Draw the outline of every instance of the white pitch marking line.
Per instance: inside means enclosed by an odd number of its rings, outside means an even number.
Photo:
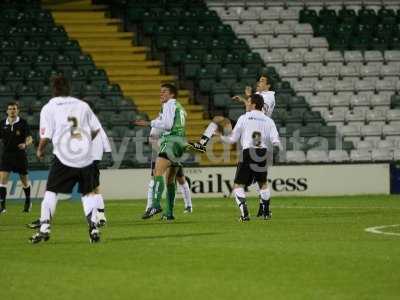
[[[396,210],[400,209],[400,207],[383,207],[363,206],[301,206],[281,205],[273,205],[271,206],[275,208],[292,209],[385,209]]]
[[[400,236],[400,233],[390,232],[385,232],[381,230],[385,228],[395,227],[399,227],[400,225],[400,224],[395,224],[393,225],[387,225],[371,227],[366,228],[365,231],[371,233],[380,234],[389,235]]]

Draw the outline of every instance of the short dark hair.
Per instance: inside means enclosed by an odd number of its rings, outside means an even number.
[[[273,83],[270,75],[266,73],[261,73],[258,79],[258,81],[263,77],[267,79],[267,83],[269,84],[270,88],[270,90],[274,90],[273,87]]]
[[[17,106],[15,107],[19,108],[19,103],[15,101],[11,101],[7,103],[7,108],[10,106]]]
[[[263,109],[264,105],[264,100],[262,96],[258,94],[252,94],[250,100],[251,103],[254,104],[256,109],[261,111]]]
[[[70,84],[68,80],[68,79],[65,78],[64,75],[58,75],[51,78],[52,85],[52,89],[53,95],[54,97],[65,96],[69,96],[70,94]]]
[[[176,99],[178,96],[178,91],[175,85],[167,83],[166,84],[162,84],[161,87],[162,88],[167,88],[171,94],[173,94]]]

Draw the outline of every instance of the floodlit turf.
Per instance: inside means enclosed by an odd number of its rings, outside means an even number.
[[[386,235],[365,232],[366,227],[400,224],[400,197],[390,196],[323,198],[275,198],[272,205],[273,217],[271,221],[253,219],[248,223],[238,223],[238,211],[231,199],[194,199],[194,214],[184,216],[182,202],[178,199],[175,222],[160,221],[158,217],[144,221],[140,219],[143,209],[144,201],[107,201],[108,226],[102,231],[102,243],[90,245],[80,203],[60,202],[58,208],[50,241],[35,245],[28,244],[28,237],[34,232],[24,227],[25,223],[34,219],[39,211],[39,203],[35,203],[33,213],[26,215],[21,213],[22,203],[9,203],[7,215],[0,215],[0,299],[176,299],[352,299],[400,299],[400,235]],[[383,232],[400,233],[399,227],[382,228]],[[256,199],[250,199],[250,208],[253,215],[256,211]]]

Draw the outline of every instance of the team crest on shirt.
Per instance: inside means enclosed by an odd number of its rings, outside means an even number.
[[[16,132],[16,136],[20,136],[21,134],[20,130],[17,129]]]

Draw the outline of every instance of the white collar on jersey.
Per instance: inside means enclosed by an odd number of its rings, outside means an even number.
[[[258,93],[262,94],[273,93],[273,94],[276,92],[269,90],[265,90]]]
[[[20,117],[18,115],[16,119],[13,123],[10,123],[8,116],[6,120],[6,125],[13,125],[19,122],[20,121]]]

